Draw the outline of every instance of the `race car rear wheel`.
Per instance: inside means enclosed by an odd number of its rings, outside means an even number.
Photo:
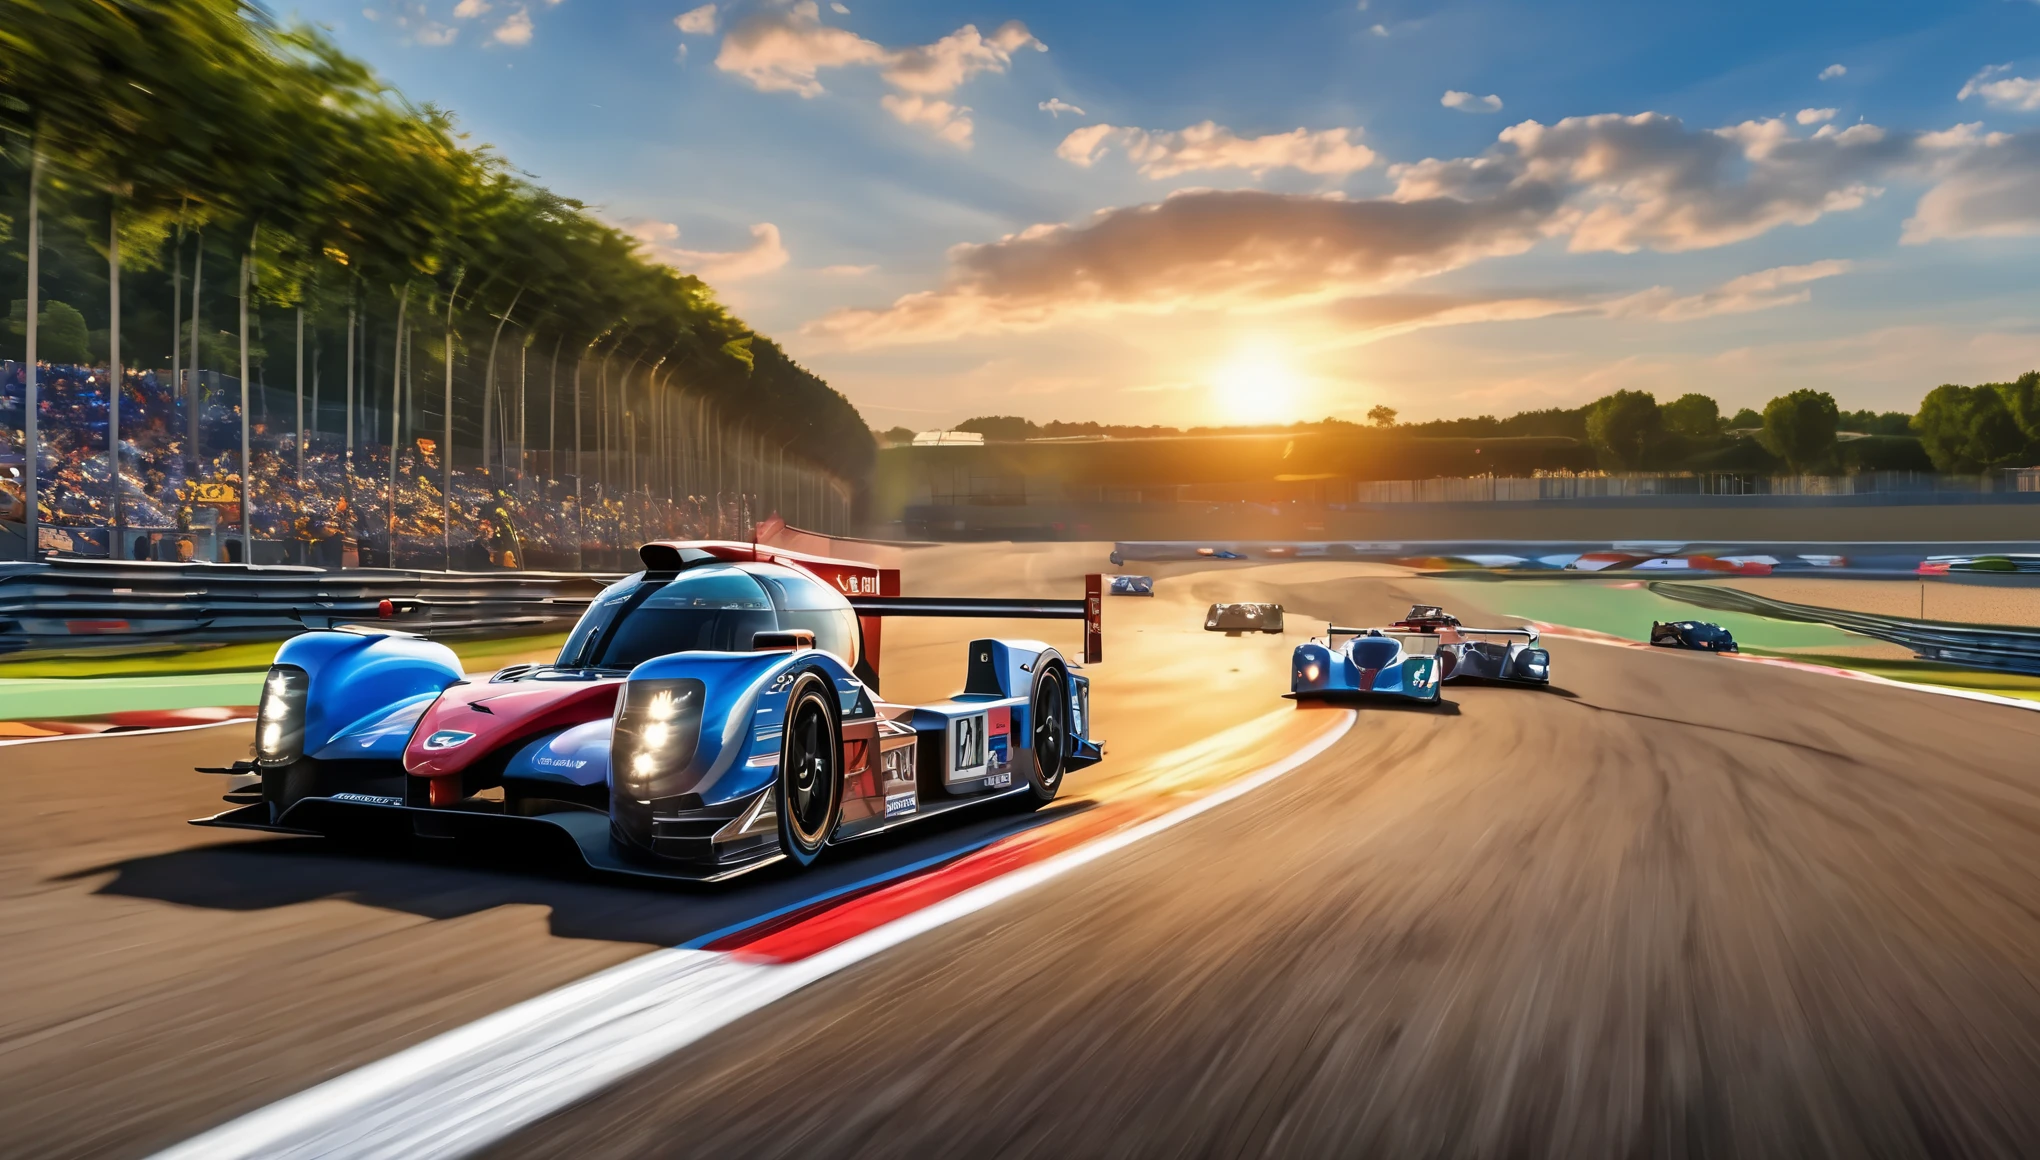
[[[1065,772],[1070,745],[1069,728],[1069,708],[1065,677],[1060,666],[1048,666],[1037,679],[1030,705],[1030,743],[1034,757],[1034,769],[1028,780],[1028,793],[1016,796],[1023,808],[1032,809],[1049,803],[1057,796]]]
[[[841,787],[840,732],[829,686],[811,673],[799,679],[788,698],[776,799],[781,847],[787,857],[801,866],[812,864],[833,831],[840,811]]]

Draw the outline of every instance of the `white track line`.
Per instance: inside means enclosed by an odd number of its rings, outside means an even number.
[[[1294,754],[1160,816],[973,887],[804,959],[788,964],[749,963],[720,952],[676,948],[657,951],[491,1015],[239,1118],[158,1154],[158,1160],[225,1160],[255,1156],[341,1160],[462,1157],[593,1094],[812,983],[920,935],[980,911],[1264,787],[1323,753],[1348,732],[1358,715],[1347,709],[1339,725]]]
[[[2040,712],[2040,701],[1934,684],[1902,681],[1842,666],[1822,665],[1780,657],[1759,656],[1736,653],[1716,653],[1718,658],[1828,675],[1900,689]],[[1582,643],[1634,649],[1655,649],[1652,645],[1590,630],[1578,629],[1517,616],[1539,627],[1540,635]]]
[[[125,738],[217,728],[228,725],[243,725],[252,723],[255,718],[249,717],[174,726],[164,726],[89,733],[65,734],[0,740],[0,747],[67,741],[80,741],[104,738]]]

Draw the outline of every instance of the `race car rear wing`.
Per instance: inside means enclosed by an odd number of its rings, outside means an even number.
[[[1104,584],[1102,573],[1086,575],[1083,600],[910,597],[900,596],[900,571],[862,561],[828,557],[762,544],[731,541],[668,541],[645,544],[639,554],[649,571],[678,571],[695,559],[750,560],[784,564],[803,570],[834,586],[848,599],[859,616],[864,648],[857,667],[859,677],[877,689],[883,618],[901,616],[1084,620],[1085,625],[1083,662],[1102,662],[1102,615]]]
[[[1102,662],[1102,635],[1103,575],[1086,575],[1084,599],[909,597],[896,595],[848,597],[853,608],[866,623],[866,649],[876,667],[877,635],[875,622],[884,617],[952,617],[1081,620],[1085,623],[1083,659],[1086,664]],[[897,592],[896,572],[892,584]]]
[[[1434,656],[1439,653],[1441,641],[1437,634],[1400,629],[1393,626],[1378,629],[1370,628],[1351,628],[1328,624],[1328,638],[1335,636],[1360,636],[1376,631],[1385,637],[1395,639],[1407,654],[1414,656]]]
[[[1539,638],[1539,633],[1530,629],[1502,628],[1477,628],[1459,627],[1455,631],[1461,635],[1521,637],[1535,644]]]

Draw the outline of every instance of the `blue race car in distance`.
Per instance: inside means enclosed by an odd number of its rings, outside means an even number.
[[[881,619],[895,616],[1084,618],[1087,660],[1099,659],[1099,601],[898,597],[897,571],[754,545],[706,541],[645,545],[642,570],[607,588],[591,605],[551,665],[515,665],[486,678],[467,678],[448,648],[407,634],[363,628],[306,632],[284,643],[266,681],[256,727],[255,761],[212,772],[259,775],[260,784],[227,795],[237,807],[198,824],[401,843],[428,838],[529,861],[562,856],[598,871],[646,877],[718,879],[778,861],[807,866],[827,847],[998,797],[1030,810],[1055,798],[1065,775],[1100,761],[1103,744],[1091,739],[1088,682],[1075,662],[1039,640],[978,639],[969,643],[963,691],[938,703],[889,704],[878,695],[877,665]]]
[[[1740,652],[1731,632],[1721,626],[1706,622],[1682,621],[1678,622],[1653,622],[1648,643],[1654,646],[1716,652]]]
[[[1441,704],[1442,671],[1437,653],[1439,642],[1437,635],[1329,626],[1326,636],[1308,640],[1293,651],[1291,699],[1304,700],[1392,699],[1432,706]]]

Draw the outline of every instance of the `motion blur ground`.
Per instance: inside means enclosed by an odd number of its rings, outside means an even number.
[[[1554,689],[1449,686],[1445,712],[1369,708],[1332,751],[1257,793],[826,980],[495,1146],[504,1155],[1836,1155],[2021,1154],[2040,1138],[2028,1092],[2040,1081],[2040,932],[2024,902],[2040,879],[2040,776],[2030,763],[2040,715],[1729,660],[1552,640]],[[216,782],[184,770],[244,753],[247,728],[37,743],[5,749],[19,804],[5,816],[0,1098],[9,1111],[9,1155],[140,1155],[655,947],[682,943],[826,892],[1015,833],[1011,817],[989,816],[823,861],[819,875],[678,892],[617,889],[504,868],[363,857],[289,839],[222,840],[181,820],[215,809]],[[1113,600],[1092,704],[1111,758],[1041,821],[1067,827],[1151,795],[1194,795],[1302,746],[1331,721],[1281,702],[1290,647],[1325,619],[1390,621],[1418,602],[1498,616],[1469,601],[1500,586],[1449,585],[1379,565],[1160,564],[1156,600]],[[1104,555],[1103,545],[969,545],[907,552],[907,590],[1021,595],[1065,586]],[[903,620],[887,630],[887,696],[929,698],[952,692],[959,626]],[[1203,633],[1206,604],[1248,598],[1285,603],[1291,639]]]

